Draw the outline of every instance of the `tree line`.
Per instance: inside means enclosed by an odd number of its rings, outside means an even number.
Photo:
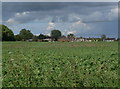
[[[29,30],[24,29],[20,30],[19,34],[15,35],[14,35],[13,31],[6,26],[4,25],[0,25],[0,27],[2,30],[2,37],[0,37],[1,38],[3,38],[0,40],[5,41],[25,41],[31,39],[33,40],[31,41],[36,41],[44,39],[50,38],[54,41],[58,41],[58,38],[62,37],[66,37],[62,35],[61,31],[57,30],[52,30],[50,36],[42,34],[41,34],[37,36],[35,35]],[[68,33],[67,38],[75,38],[75,35],[73,34],[69,34]],[[101,40],[102,40],[106,39],[106,35],[102,34],[104,35],[101,35]],[[80,38],[82,38],[81,36]]]
[[[50,38],[54,40],[55,41],[57,41],[60,36],[61,38],[62,33],[61,35],[61,31],[57,30],[52,30],[51,32],[51,36],[46,35],[42,34],[41,34],[37,36],[35,35],[29,30],[24,29],[20,30],[19,34],[15,35],[14,35],[13,31],[6,26],[4,25],[0,25],[0,27],[2,30],[2,41],[25,41],[31,39],[34,41],[37,41],[38,39],[42,40],[43,39]]]

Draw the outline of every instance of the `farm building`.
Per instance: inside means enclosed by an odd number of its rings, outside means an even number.
[[[46,38],[48,39],[42,39],[42,42],[51,42],[53,40],[50,38]]]
[[[66,38],[59,38],[58,41],[61,42],[70,42],[70,39]]]
[[[94,42],[103,41],[100,39],[102,38],[68,38],[64,36],[61,37],[57,40],[60,42]],[[51,38],[48,38],[44,39],[39,39],[36,41],[41,42],[54,42]],[[119,39],[111,38],[107,38],[103,40],[104,41],[108,42],[119,41]],[[32,39],[30,39],[28,40],[25,41],[31,42],[34,40]]]
[[[29,39],[25,41],[29,42],[32,42],[34,40],[32,39]]]
[[[75,40],[75,38],[68,38],[64,36],[61,37],[57,40],[60,42],[74,42]]]
[[[100,39],[96,38],[76,38],[76,40],[74,41],[79,42],[87,42],[98,41]]]
[[[110,42],[112,42],[116,40],[115,38],[107,38],[103,41]]]
[[[85,40],[85,38],[76,38],[75,41],[78,42],[84,42]]]

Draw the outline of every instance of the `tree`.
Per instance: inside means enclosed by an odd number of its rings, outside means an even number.
[[[61,31],[57,30],[52,30],[51,33],[51,37],[54,41],[58,41],[58,38],[61,37]]]
[[[101,36],[101,40],[104,41],[106,39],[106,35],[104,34],[102,35]]]
[[[73,34],[68,34],[67,37],[70,38],[75,38],[75,35]]]
[[[34,35],[32,39],[34,41],[38,41],[38,36],[36,36]]]
[[[98,41],[101,41],[101,38],[98,38]]]
[[[22,29],[19,34],[21,36],[22,40],[25,40],[32,39],[33,35],[30,30]]]
[[[66,36],[64,35],[62,35],[61,38],[66,38]]]
[[[80,36],[81,39],[84,37]]]
[[[52,38],[50,36],[46,35],[45,34],[46,38]]]
[[[21,41],[22,39],[22,37],[18,34],[16,35],[15,36],[15,40],[17,41]]]
[[[15,37],[13,31],[8,28],[8,27],[4,25],[0,25],[0,27],[2,30],[2,41],[15,41]]]
[[[92,42],[96,41],[94,40],[96,39],[92,38]]]
[[[38,39],[46,39],[46,35],[40,34],[38,37]]]

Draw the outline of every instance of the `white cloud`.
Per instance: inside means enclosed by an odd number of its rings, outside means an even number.
[[[24,12],[20,13],[18,11],[15,15],[15,17],[19,17],[28,15],[30,12],[28,11]]]
[[[55,27],[55,23],[51,22],[49,22],[48,25],[47,30],[53,30]]]
[[[15,20],[11,18],[6,21],[9,23],[13,23],[14,21]]]
[[[20,13],[16,13],[15,16],[18,17],[22,15]]]
[[[10,18],[5,22],[8,24],[19,24],[21,19],[27,16],[30,12],[26,11],[27,12],[18,13],[20,12],[15,13],[14,17]]]
[[[104,19],[105,16],[104,15],[102,12],[96,11],[95,12],[91,13],[93,14],[87,15],[84,17],[85,21],[98,21],[102,19]],[[104,17],[103,17],[103,16],[104,16]]]
[[[111,20],[118,18],[118,7],[111,9],[109,13],[108,14],[108,19]]]
[[[6,23],[11,24],[17,24],[19,22],[17,22],[12,18],[11,18],[7,20]]]
[[[65,29],[62,31],[62,35],[66,35],[67,36],[69,34],[76,34],[77,31],[75,30],[71,30]]]
[[[48,26],[53,26],[54,28],[55,24],[52,22],[47,23],[50,25]]]
[[[78,21],[81,20],[80,16],[77,14],[70,14],[68,17],[69,21],[72,22]]]
[[[75,34],[77,32],[75,31],[67,31],[67,34]]]
[[[90,28],[91,27],[87,24],[82,22],[82,21],[78,21],[73,23],[72,22],[71,29],[84,30],[89,30]]]
[[[45,34],[49,36],[50,36],[50,33]]]
[[[28,10],[27,12],[23,12],[22,15],[25,15],[30,13]]]
[[[35,36],[39,36],[41,34],[35,34]]]
[[[73,22],[72,27],[78,26],[82,26],[86,27],[86,24],[81,21],[78,21],[74,23]]]
[[[69,17],[69,21],[72,23],[70,23],[68,28],[70,29],[64,31],[63,33],[66,34],[71,34],[69,33],[76,34],[79,32],[83,32],[88,30],[89,29],[91,28],[87,25],[89,24],[87,24],[82,21],[84,18],[81,18],[83,17],[77,14],[70,14]]]

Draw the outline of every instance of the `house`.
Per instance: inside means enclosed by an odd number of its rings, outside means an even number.
[[[61,42],[70,42],[70,39],[66,38],[59,38],[58,41]]]
[[[42,42],[52,42],[52,39],[50,38],[45,38],[47,39],[42,39]]]
[[[32,42],[34,40],[32,39],[29,39],[25,41],[29,42]]]
[[[100,39],[101,38],[76,38],[76,42],[98,42]]]
[[[38,39],[38,42],[42,42],[42,39]]]
[[[115,38],[107,38],[103,41],[110,42],[112,42],[116,40]]]
[[[117,38],[116,41],[120,41],[120,38]]]
[[[57,40],[60,42],[70,42],[71,40],[64,36],[61,37]]]
[[[85,38],[85,42],[92,42],[92,38]]]
[[[94,42],[96,42],[100,41],[100,38],[93,38],[94,40]]]
[[[84,42],[85,40],[85,38],[76,38],[75,41],[78,42]]]

